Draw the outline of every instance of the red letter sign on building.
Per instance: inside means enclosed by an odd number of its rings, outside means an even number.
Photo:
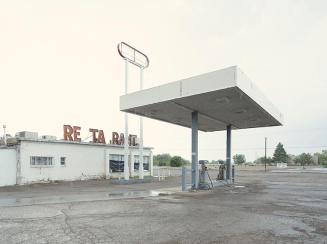
[[[73,132],[73,128],[69,125],[64,125],[63,130],[64,128],[64,140],[73,141],[73,137],[72,136]]]
[[[73,141],[81,142],[81,138],[79,138],[80,134],[81,127],[77,126],[73,126],[73,127],[69,125],[64,125],[64,140]]]
[[[65,125],[63,126],[64,134],[64,140],[68,141],[72,141],[81,142],[80,133],[81,127],[77,126]],[[106,144],[105,136],[103,130],[101,130],[90,128],[88,131],[92,133],[92,141],[89,142]],[[124,133],[119,134],[116,132],[112,132],[112,140],[110,140],[110,144],[117,145],[124,145]],[[129,147],[130,146],[135,146],[139,145],[136,142],[137,136],[135,135],[130,134],[128,138]]]

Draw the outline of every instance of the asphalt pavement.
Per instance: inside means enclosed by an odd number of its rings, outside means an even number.
[[[180,192],[180,177],[167,177],[165,181],[130,185],[112,185],[109,180],[77,182],[65,182],[54,184],[37,184],[28,186],[0,187],[0,243],[162,243],[327,243],[327,175],[310,172],[267,172],[252,170],[238,171],[234,186],[222,186],[213,190],[193,192]]]

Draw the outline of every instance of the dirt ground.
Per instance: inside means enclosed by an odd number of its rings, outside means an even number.
[[[130,185],[112,185],[109,180],[80,182],[69,182],[54,184],[39,184],[27,186],[0,188],[0,243],[139,243],[327,243],[327,174],[295,172],[284,173],[280,172],[271,172],[265,173],[261,170],[247,170],[238,170],[235,185],[226,186],[207,191],[168,194],[164,192],[173,192],[179,190],[180,179],[176,177],[168,177],[165,181]]]

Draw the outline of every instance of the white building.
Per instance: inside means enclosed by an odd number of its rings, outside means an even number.
[[[29,136],[24,137],[8,138],[8,145],[0,145],[0,186],[20,184],[26,184],[36,182],[42,182],[62,180],[78,180],[108,178],[123,178],[124,160],[124,146],[86,142],[78,142],[61,140],[57,140],[53,137],[45,136],[40,139],[36,136],[36,138]],[[129,146],[129,161],[130,177],[138,176],[138,160],[139,148],[136,146]],[[153,168],[151,148],[145,147],[143,152],[144,158],[144,176],[152,175]]]

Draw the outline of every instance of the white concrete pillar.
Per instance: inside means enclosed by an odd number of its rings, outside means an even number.
[[[153,155],[152,151],[150,151],[149,164],[150,177],[151,176],[153,176]]]
[[[109,150],[107,149],[105,150],[104,151],[105,155],[104,156],[104,161],[105,159],[104,164],[105,174],[105,178],[108,179],[110,178],[110,159]]]

